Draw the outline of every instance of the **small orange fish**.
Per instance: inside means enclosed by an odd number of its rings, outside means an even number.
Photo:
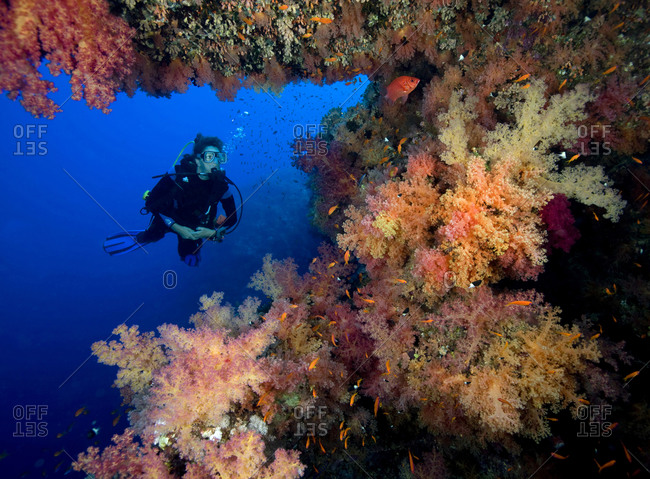
[[[580,157],[580,154],[577,154],[573,156],[569,159],[568,163],[570,163]]]
[[[115,417],[112,422],[112,425],[115,426],[117,425],[121,417],[121,415],[119,415]]]
[[[624,377],[624,381],[626,381],[635,377],[640,373],[640,371],[637,371],[633,372]]]
[[[599,218],[595,212],[592,212],[594,217],[596,221],[599,221]]]
[[[374,304],[375,302],[374,300],[365,298],[360,298],[364,301],[371,304]]]
[[[334,337],[334,333],[332,333],[331,337],[331,341],[334,346],[337,347],[338,347],[337,343],[336,342],[336,338]]]
[[[529,83],[524,85],[520,88],[523,89],[527,89],[532,85]]]
[[[628,451],[624,444],[621,441],[621,444],[623,448],[626,458],[630,464],[632,461],[631,456]]]
[[[392,81],[387,88],[387,92],[384,98],[391,104],[400,99],[403,104],[406,103],[409,94],[416,88],[420,81],[418,78],[407,76],[400,76]]]
[[[303,37],[301,38],[305,38],[305,39],[310,37],[314,34],[310,33],[307,33],[301,36]]]
[[[332,262],[328,265],[328,269],[331,268],[337,264],[337,263],[338,262],[334,261]]]
[[[624,22],[622,22],[618,24],[612,29],[615,30],[616,30],[624,26]]]
[[[280,5],[278,8],[281,10],[285,10],[289,8],[287,5]]]
[[[387,360],[386,363],[386,367],[387,371],[386,374],[390,374],[390,360]]]
[[[379,397],[377,397],[374,404],[374,415],[376,418],[378,410],[379,406]],[[374,440],[374,437],[373,438]]]
[[[328,57],[330,58],[325,58],[325,61],[330,62],[334,62],[338,60],[338,58],[334,57]]]
[[[409,458],[410,469],[413,474],[414,472],[414,467],[413,458],[410,450],[408,450]]]
[[[87,414],[87,411],[85,407],[81,407],[75,412],[74,416],[77,417],[81,415],[82,414]]]
[[[338,209],[339,206],[337,205],[333,206],[328,210],[328,215],[330,215],[337,209]]]
[[[408,138],[402,138],[399,143],[397,149],[398,153],[402,154],[401,153],[402,146],[407,139]]]
[[[308,368],[308,370],[311,370],[315,368],[317,363],[318,362],[320,358],[317,358],[311,362]]]
[[[506,306],[513,305],[527,306],[533,303],[531,302],[533,301],[525,301],[520,300],[516,301],[513,301],[506,304]]]
[[[497,398],[499,402],[506,404],[511,407],[514,408],[514,406],[506,400],[501,398]]]
[[[558,91],[562,89],[566,84],[567,83],[567,79],[564,79],[558,88]]]
[[[551,454],[554,458],[564,460],[568,458],[570,456],[563,456],[558,454],[554,452],[551,453]]]
[[[610,68],[603,72],[603,75],[607,75],[613,72],[617,69],[617,66],[614,66]]]
[[[238,31],[237,36],[241,39],[239,40],[245,41],[246,38],[239,32]]]
[[[311,17],[311,19],[309,20],[324,24],[328,24],[332,23],[333,19],[318,17]]]
[[[581,398],[579,398],[578,401],[579,402],[586,405],[590,405],[590,402],[588,400]]]
[[[644,85],[650,78],[650,75],[647,76],[643,79],[639,85],[640,86]]]
[[[285,312],[283,313],[282,314],[282,315],[278,318],[280,322],[282,322],[286,319],[287,315],[287,313]]]
[[[602,466],[594,459],[599,469],[598,473],[600,474],[602,470],[613,466],[616,462],[616,460],[612,460],[602,465]]]
[[[350,252],[351,251],[347,250],[344,255],[344,259],[345,265],[347,265],[349,261],[350,257]]]
[[[356,391],[351,397],[349,405],[352,406],[354,402],[354,400],[357,395]]]
[[[263,394],[258,401],[257,406],[261,406],[259,405],[263,404],[263,401],[268,394],[268,392],[267,392]]]
[[[633,157],[632,158],[635,162],[639,164],[643,164],[643,162],[637,158]]]
[[[524,74],[516,80],[514,81],[515,83],[523,81],[529,78],[530,76],[530,74]]]
[[[248,18],[244,18],[242,19],[247,25],[251,26],[253,24],[253,20]]]

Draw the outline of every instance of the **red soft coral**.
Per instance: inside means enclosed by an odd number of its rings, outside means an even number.
[[[549,247],[561,249],[568,253],[571,247],[580,237],[580,232],[574,225],[575,220],[570,210],[570,204],[565,195],[558,194],[541,210],[541,217],[547,226]]]

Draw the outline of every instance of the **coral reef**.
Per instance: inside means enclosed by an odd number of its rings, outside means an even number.
[[[130,409],[130,427],[102,452],[91,447],[74,466],[98,477],[298,477],[304,473],[351,477],[360,464],[386,476],[507,477],[530,476],[525,469],[565,447],[544,438],[569,431],[585,405],[617,404],[628,396],[618,368],[630,362],[621,339],[629,327],[636,347],[647,339],[647,262],[641,254],[650,246],[646,160],[649,112],[646,6],[638,2],[574,1],[433,1],[328,2],[116,0],[36,1],[0,4],[0,87],[34,114],[52,117],[58,108],[47,95],[54,88],[37,71],[45,60],[52,74],[70,73],[74,98],[106,111],[118,90],[133,95],[138,88],[158,97],[208,84],[221,99],[232,99],[240,87],[279,91],[287,83],[301,78],[319,84],[369,75],[373,81],[361,104],[331,111],[323,120],[323,134],[294,139],[294,165],[311,177],[314,224],[330,237],[302,277],[293,261],[267,258],[251,282],[266,298],[249,298],[235,310],[220,293],[202,296],[190,330],[167,324],[156,335],[121,326],[115,332],[120,341],[98,342],[92,350],[101,362],[119,367],[116,383]],[[394,105],[385,101],[385,88],[401,77],[413,77],[415,88]],[[608,261],[615,266],[615,283],[603,268],[595,275],[591,265]],[[612,237],[631,238],[608,259]],[[573,274],[561,292],[547,284]],[[575,264],[572,270],[553,262],[558,255]],[[597,425],[602,433],[617,427],[600,419]],[[595,463],[613,465],[608,457],[598,456]],[[634,473],[618,462],[616,472]]]

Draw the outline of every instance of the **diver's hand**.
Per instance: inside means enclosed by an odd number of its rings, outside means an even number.
[[[213,241],[222,242],[225,236],[226,231],[226,227],[219,227],[215,230],[213,230],[214,234],[212,238]]]
[[[174,232],[178,234],[181,238],[191,240],[197,240],[203,237],[198,234],[200,233],[188,227],[180,225],[176,222],[171,228]]]
[[[216,235],[215,230],[212,229],[199,226],[196,231],[196,234],[198,238],[207,239],[211,239]],[[224,230],[225,232],[225,227]]]

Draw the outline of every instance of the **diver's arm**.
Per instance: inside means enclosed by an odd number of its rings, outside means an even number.
[[[235,204],[234,197],[231,191],[227,190],[221,198],[220,201],[224,209],[226,220],[219,226],[229,227],[234,226],[237,222],[237,212]]]
[[[175,223],[169,228],[174,232],[180,236],[181,238],[186,239],[197,240],[205,237],[204,233],[200,231],[201,227],[198,228],[200,229],[194,230],[191,228]]]

